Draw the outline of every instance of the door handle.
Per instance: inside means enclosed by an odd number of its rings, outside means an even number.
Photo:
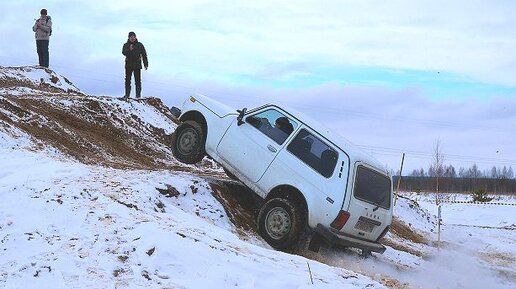
[[[277,149],[273,147],[273,146],[269,144],[267,147],[269,151],[273,152],[273,153],[277,152]]]

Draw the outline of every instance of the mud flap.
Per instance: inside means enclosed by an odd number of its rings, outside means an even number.
[[[323,241],[323,237],[319,234],[317,232],[313,232],[308,246],[308,250],[315,252],[319,252],[320,247]]]
[[[171,112],[173,116],[177,119],[179,119],[179,117],[181,114],[181,110],[178,108],[174,106],[173,105],[170,109]]]
[[[370,250],[361,249],[361,254],[360,256],[365,259],[366,258],[368,258],[372,256],[372,254]]]

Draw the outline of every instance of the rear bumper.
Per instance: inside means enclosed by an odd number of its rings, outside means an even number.
[[[347,236],[336,232],[329,228],[319,223],[315,229],[315,232],[322,236],[327,241],[332,244],[335,245],[347,247],[352,247],[360,249],[363,251],[382,253],[386,250],[386,247],[379,243],[375,242],[368,241]]]

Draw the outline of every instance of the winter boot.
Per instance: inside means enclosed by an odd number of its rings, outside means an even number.
[[[126,86],[125,89],[125,96],[122,98],[126,101],[128,101],[130,94],[131,90],[131,86]]]
[[[136,87],[136,98],[141,98],[141,87]]]

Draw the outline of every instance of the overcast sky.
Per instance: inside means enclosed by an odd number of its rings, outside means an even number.
[[[41,8],[46,8],[53,21],[53,33],[50,43],[50,68],[69,79],[87,94],[122,96],[124,58],[120,51],[129,31],[135,31],[139,40],[145,45],[149,58],[149,70],[143,72],[143,95],[161,97],[169,105],[180,105],[183,98],[193,93],[202,93],[236,107],[250,107],[265,102],[280,101],[306,113],[372,153],[390,169],[398,170],[402,152],[406,153],[404,173],[420,168],[428,169],[437,139],[445,156],[445,164],[468,168],[475,163],[483,169],[516,165],[516,2],[508,0],[462,1],[374,1],[370,0],[298,1],[140,1],[127,0],[121,1],[43,1],[29,1],[3,0],[0,5],[4,14],[0,18],[0,34],[3,38],[0,47],[0,66],[20,66],[38,64],[32,26]]]

